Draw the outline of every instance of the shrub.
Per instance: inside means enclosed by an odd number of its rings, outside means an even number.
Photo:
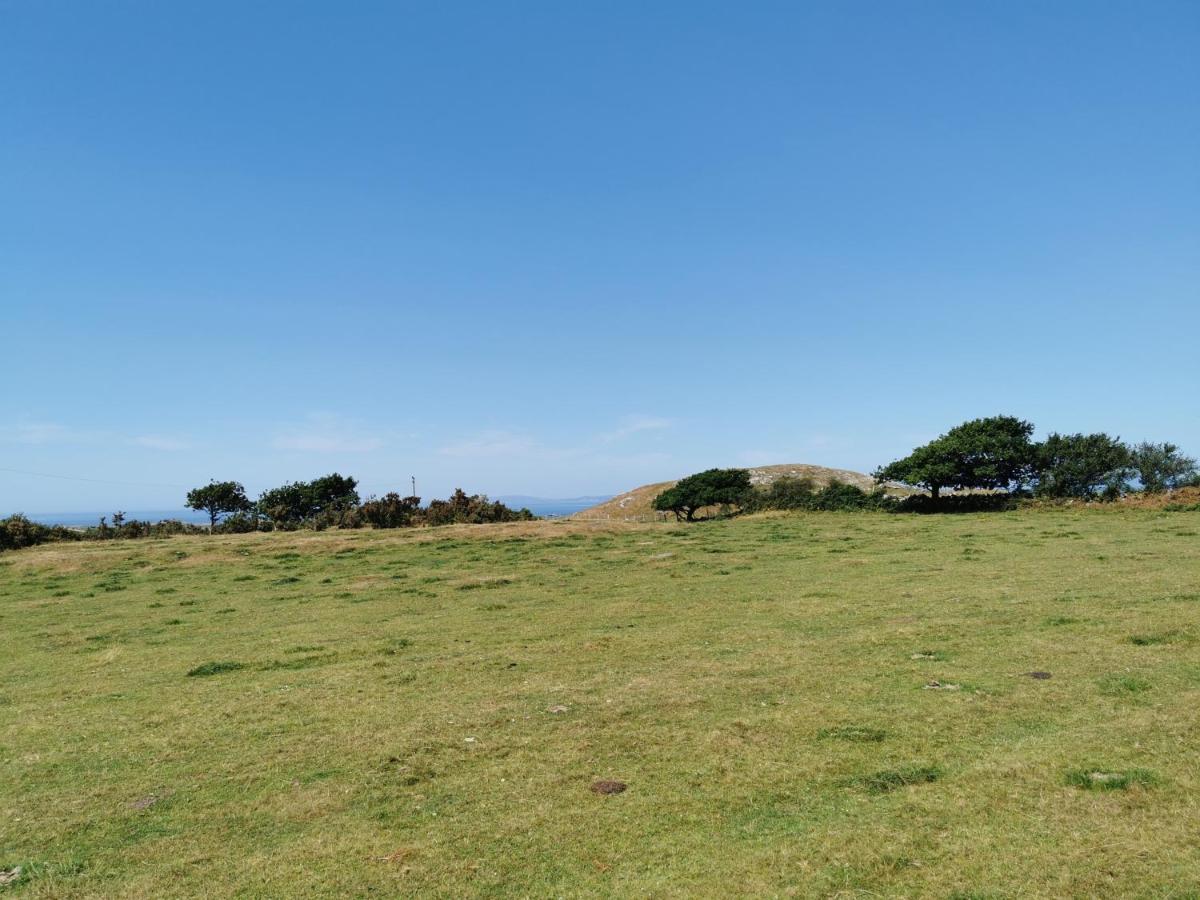
[[[370,498],[360,509],[364,522],[376,528],[395,528],[412,526],[416,515],[420,512],[420,498],[415,496],[403,497],[393,491],[380,498]]]
[[[935,498],[928,495],[913,495],[905,498],[894,504],[892,508],[895,512],[928,514],[943,513],[968,513],[1009,511],[1017,508],[1022,498],[1020,494],[1001,493],[985,494],[957,494]]]
[[[11,550],[25,548],[57,539],[55,535],[55,529],[32,521],[22,514],[14,514],[6,519],[0,520],[0,550]]]
[[[259,531],[263,524],[258,514],[252,510],[233,514],[215,526],[214,532],[224,534],[239,534]]]
[[[432,526],[438,526],[452,524],[477,524],[531,520],[536,517],[526,508],[515,510],[498,501],[490,501],[485,494],[467,495],[460,487],[446,500],[433,500],[421,514],[422,523]]]
[[[827,511],[881,509],[891,509],[897,505],[897,501],[887,496],[882,489],[871,492],[867,492],[853,485],[836,480],[830,482],[822,488],[817,489],[811,479],[803,478],[782,477],[774,481],[767,487],[754,492],[742,508],[748,511],[773,509],[782,510],[816,510]]]

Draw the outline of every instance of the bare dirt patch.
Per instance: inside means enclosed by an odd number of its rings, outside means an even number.
[[[615,780],[600,780],[595,782],[590,786],[590,790],[595,793],[601,795],[610,795],[622,793],[627,789],[627,784],[623,782]]]

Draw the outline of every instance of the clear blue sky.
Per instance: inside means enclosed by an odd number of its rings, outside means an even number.
[[[250,491],[335,470],[358,476],[368,492],[404,487],[412,473],[426,498],[452,489],[559,496],[611,492],[714,465],[802,461],[868,470],[970,416],[1007,412],[1035,421],[1039,432],[1106,430],[1128,439],[1170,439],[1200,454],[1200,7],[1190,2],[462,3],[0,2],[0,467],[129,483],[68,482],[0,471],[0,512],[179,507],[184,487],[216,477],[242,480]]]

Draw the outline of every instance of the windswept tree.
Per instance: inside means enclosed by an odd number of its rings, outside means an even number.
[[[1135,446],[1130,453],[1132,468],[1146,493],[1162,493],[1196,481],[1198,476],[1197,461],[1180,453],[1178,447],[1170,443],[1154,443],[1144,442]]]
[[[263,492],[258,501],[258,510],[278,527],[294,527],[321,516],[335,515],[357,507],[359,503],[356,479],[334,473],[308,482],[294,482]]]
[[[652,503],[656,510],[673,512],[677,519],[695,520],[696,511],[706,507],[740,505],[747,500],[752,488],[748,469],[719,469],[715,468],[683,478],[672,487],[660,493]]]
[[[1100,495],[1115,497],[1121,493],[1130,474],[1131,455],[1128,447],[1117,438],[1102,433],[1065,435],[1054,433],[1036,447],[1036,494],[1047,497],[1089,499]]]
[[[246,496],[244,488],[240,483],[233,481],[218,482],[214,480],[208,485],[191,490],[186,496],[186,506],[194,510],[208,512],[210,519],[210,531],[214,528],[221,516],[250,510],[253,505]],[[114,526],[118,524],[114,515]]]
[[[972,420],[955,427],[929,443],[915,449],[909,456],[877,469],[874,475],[877,482],[895,481],[926,488],[935,500],[944,488],[995,490],[1009,490],[1024,484],[1030,476],[1033,464],[1032,424],[1011,416],[995,416]]]

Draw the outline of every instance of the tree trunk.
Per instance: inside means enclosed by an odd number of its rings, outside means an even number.
[[[930,489],[932,499],[936,501],[939,497],[940,491],[940,485],[931,485]]]

